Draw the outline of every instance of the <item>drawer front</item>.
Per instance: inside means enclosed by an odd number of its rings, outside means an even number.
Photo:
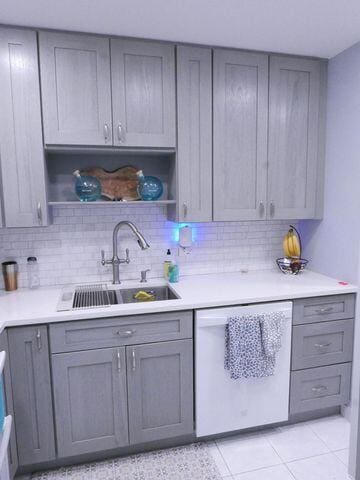
[[[185,311],[181,312],[172,312],[157,314],[118,317],[81,321],[72,321],[50,325],[50,347],[52,353],[58,353],[119,346],[142,343],[192,338],[192,311]]]
[[[324,321],[328,321],[354,318],[355,314],[355,294],[346,294],[340,295],[310,298],[295,300],[293,303],[293,325],[301,324],[314,323]]]
[[[348,362],[352,360],[353,348],[353,335],[354,321],[351,319],[336,321],[294,326],[292,334],[292,370],[296,370]]]
[[[350,390],[351,363],[341,364],[293,372],[291,374],[290,401],[290,414],[312,411],[328,407],[343,405],[349,401]]]

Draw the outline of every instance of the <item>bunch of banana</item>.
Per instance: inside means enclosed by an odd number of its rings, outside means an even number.
[[[285,257],[296,258],[300,258],[301,254],[301,249],[300,238],[299,234],[296,229],[296,228],[291,225],[290,224],[290,228],[284,238],[283,243],[283,248]]]

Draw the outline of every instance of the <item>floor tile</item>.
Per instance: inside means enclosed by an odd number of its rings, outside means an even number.
[[[349,449],[341,449],[343,450],[334,451],[333,453],[347,466],[348,466],[349,462]]]
[[[348,480],[347,469],[343,463],[333,454],[330,453],[323,455],[295,461],[287,464],[288,467],[296,480]]]
[[[280,458],[270,444],[262,434],[245,434],[242,435],[222,440],[217,440],[216,442],[223,457],[232,474],[236,474],[280,464],[282,463]]]
[[[333,451],[338,450],[349,448],[350,428],[350,423],[343,417],[338,415],[336,416],[328,417],[321,419],[315,420],[307,423],[314,432],[325,442],[329,449]]]
[[[232,475],[228,468],[226,463],[221,454],[220,451],[215,442],[210,442],[206,445],[208,445],[209,451],[214,460],[217,467],[222,477],[228,478]]]
[[[293,476],[286,467],[285,465],[277,465],[279,466],[270,467],[263,469],[237,475],[232,478],[235,480],[294,480]]]
[[[265,434],[266,437],[283,461],[287,462],[327,453],[330,451],[322,440],[312,431],[310,427],[304,424],[298,424],[279,428],[271,432]]]

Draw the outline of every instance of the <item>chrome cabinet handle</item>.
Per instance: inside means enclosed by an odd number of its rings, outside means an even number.
[[[122,143],[124,142],[123,133],[123,128],[121,123],[119,123],[117,127],[118,139],[119,142]]]
[[[109,139],[109,127],[107,123],[104,123],[104,137],[106,141]]]
[[[270,216],[271,218],[274,217],[275,211],[275,206],[274,201],[271,201],[270,204]]]
[[[37,347],[40,352],[42,348],[41,332],[38,328],[36,333]]]
[[[314,345],[315,347],[320,349],[328,347],[332,345],[332,342],[328,342],[330,343],[321,343],[319,344],[317,343]]]
[[[265,210],[264,206],[264,202],[262,201],[260,201],[259,204],[259,211],[260,217],[263,217]]]
[[[42,225],[42,209],[41,204],[39,201],[37,204],[37,217],[39,225]]]
[[[320,393],[327,390],[327,387],[323,385],[319,385],[321,386],[316,386],[311,389],[312,392],[316,393]]]
[[[121,354],[119,350],[118,350],[116,355],[117,359],[117,368],[118,372],[121,372]]]
[[[133,349],[131,354],[132,360],[132,371],[136,371],[136,357],[135,350]]]
[[[119,331],[115,332],[115,334],[123,338],[129,337],[133,335],[136,331],[134,330],[127,330],[125,331]]]
[[[188,208],[187,203],[184,202],[183,205],[183,214],[184,218],[186,218],[188,213]]]
[[[327,307],[325,308],[321,308],[316,310],[316,313],[321,314],[330,313],[333,309],[333,307]]]

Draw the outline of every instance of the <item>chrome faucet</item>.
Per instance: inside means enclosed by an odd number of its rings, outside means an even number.
[[[130,264],[129,250],[126,248],[126,258],[121,260],[118,256],[118,235],[119,229],[123,226],[128,226],[132,231],[137,238],[138,244],[142,251],[150,247],[149,245],[143,236],[138,229],[132,222],[126,221],[121,221],[114,227],[113,236],[113,254],[111,260],[105,260],[105,253],[102,249],[101,254],[102,258],[100,263],[104,266],[112,263],[113,273],[113,284],[120,284],[119,271],[119,265],[125,263]]]

